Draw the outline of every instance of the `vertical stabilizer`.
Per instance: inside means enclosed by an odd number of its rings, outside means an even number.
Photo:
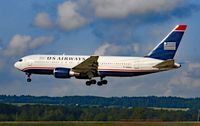
[[[178,25],[161,41],[147,56],[147,57],[151,57],[152,58],[164,60],[173,59],[175,55],[181,40],[184,33],[187,27],[187,25]]]

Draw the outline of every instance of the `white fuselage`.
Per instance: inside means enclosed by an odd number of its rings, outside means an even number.
[[[98,68],[99,76],[118,76],[122,77],[135,76],[141,75],[158,72],[164,70],[159,70],[158,68],[152,67],[164,61],[160,60],[146,57],[135,57],[105,56],[99,56],[98,61]],[[26,56],[21,59],[17,62],[15,63],[15,67],[20,70],[24,72],[36,74],[53,74],[53,70],[56,68],[67,68],[71,69],[72,68],[89,58],[90,56],[67,55],[66,55],[29,55],[31,56]]]
[[[188,25],[178,25],[145,57],[137,57],[103,56],[90,56],[68,55],[34,55],[26,56],[21,59],[15,63],[15,67],[20,70],[26,73],[27,77],[27,82],[31,81],[30,74],[46,74],[51,75],[53,74],[55,78],[69,78],[74,77],[80,79],[89,79],[89,81],[86,81],[86,85],[96,84],[100,86],[103,84],[107,84],[107,80],[103,79],[107,76],[120,77],[127,77],[143,75],[157,72],[169,70],[174,69],[181,67],[181,64],[175,63],[174,58],[175,55],[184,33]],[[100,77],[100,81],[96,82],[94,77]]]

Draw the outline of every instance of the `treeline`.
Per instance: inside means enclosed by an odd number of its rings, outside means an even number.
[[[130,108],[108,107],[86,107],[74,106],[52,105],[24,105],[20,106],[8,104],[0,104],[0,121],[87,121],[107,121],[136,120],[146,120],[151,121],[149,120],[164,121],[193,121],[197,119],[197,111],[193,110],[185,111],[180,111],[160,110],[156,110],[148,108],[144,108],[138,107],[134,108]]]
[[[189,98],[171,97],[158,97],[154,96],[144,97],[111,97],[107,98],[107,97],[87,96],[75,96],[55,97],[51,97],[43,96],[39,97],[31,96],[14,96],[0,95],[0,103],[29,103],[44,104],[63,105],[70,105],[89,106],[106,106],[125,107],[156,107],[175,108],[185,108],[196,109],[200,109],[200,98]]]

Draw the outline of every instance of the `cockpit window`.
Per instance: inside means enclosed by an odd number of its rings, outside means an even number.
[[[17,61],[21,62],[24,60],[21,59]]]

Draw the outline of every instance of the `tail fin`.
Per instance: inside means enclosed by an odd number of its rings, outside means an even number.
[[[152,58],[164,60],[173,59],[175,55],[181,40],[185,30],[186,30],[187,26],[188,25],[178,25],[161,41],[147,56],[147,57],[151,57]]]

